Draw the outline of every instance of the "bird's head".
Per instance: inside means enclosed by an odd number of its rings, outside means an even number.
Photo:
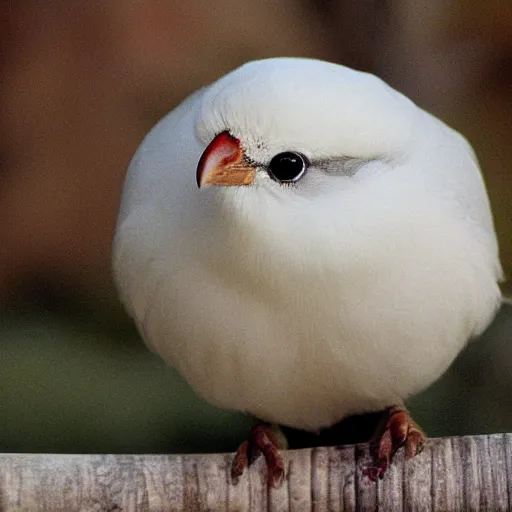
[[[409,142],[415,131],[413,127],[419,109],[405,97],[374,76],[334,64],[308,59],[279,58],[253,62],[241,67],[219,80],[204,92],[196,123],[197,135],[206,146],[197,167],[197,183],[200,188],[211,186],[256,188],[273,191],[281,197],[288,195],[310,198],[349,188],[355,183],[390,167],[394,161],[402,161],[407,152]]]
[[[154,126],[133,158],[125,183],[114,250],[118,282],[131,282],[124,294],[136,303],[133,310],[146,311],[142,290],[152,290],[155,283],[165,282],[158,272],[170,272],[169,283],[181,277],[186,281],[198,268],[216,269],[208,274],[252,285],[253,290],[281,278],[291,284],[298,275],[316,266],[327,281],[343,267],[349,270],[346,275],[368,279],[370,269],[402,268],[399,262],[436,252],[453,231],[466,230],[481,238],[492,253],[497,254],[491,215],[478,165],[470,146],[462,137],[376,77],[335,64],[307,59],[279,58],[248,63],[191,96]],[[150,270],[158,277],[149,284],[145,281]],[[200,189],[195,188],[194,169]]]
[[[144,221],[144,252],[149,252],[148,246],[165,238],[175,248],[180,237],[197,253],[200,240],[211,261],[214,247],[243,247],[248,254],[274,243],[274,250],[267,252],[274,258],[280,245],[286,254],[335,241],[359,255],[362,251],[354,237],[363,237],[365,241],[385,239],[391,229],[401,233],[403,223],[414,223],[412,218],[427,218],[442,209],[449,209],[454,217],[469,219],[486,233],[492,233],[492,225],[478,167],[471,148],[461,136],[375,76],[323,61],[295,58],[274,58],[245,64],[192,96],[161,120],[148,135],[133,158],[126,180],[118,225],[126,228],[133,223],[139,234]]]

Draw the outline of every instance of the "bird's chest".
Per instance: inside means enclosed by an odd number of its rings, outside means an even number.
[[[160,353],[175,363],[198,393],[217,405],[248,411],[269,420],[312,429],[330,424],[346,414],[377,409],[422,389],[446,369],[468,337],[466,292],[458,290],[461,275],[468,274],[447,244],[440,244],[419,230],[394,237],[376,230],[361,243],[341,236],[344,246],[331,236],[292,237],[267,237],[265,245],[259,238],[245,236],[216,245],[215,251],[184,251],[179,270],[167,275],[166,284],[152,299],[159,307],[148,322]]]

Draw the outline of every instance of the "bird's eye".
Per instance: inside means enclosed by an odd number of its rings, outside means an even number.
[[[279,182],[295,182],[303,176],[308,166],[308,162],[305,156],[295,152],[282,152],[273,157],[268,167],[269,174],[271,178]]]

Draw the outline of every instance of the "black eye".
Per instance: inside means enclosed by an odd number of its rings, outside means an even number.
[[[281,182],[294,182],[300,179],[306,171],[308,164],[306,157],[298,153],[292,152],[282,152],[273,157],[268,167],[270,177],[275,180]]]

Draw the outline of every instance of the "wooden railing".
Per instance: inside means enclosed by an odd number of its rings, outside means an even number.
[[[512,433],[467,437],[431,439],[423,452],[413,460],[404,461],[403,454],[399,453],[383,480],[373,483],[362,474],[370,462],[367,445],[305,449],[285,452],[287,477],[281,489],[269,489],[266,483],[265,467],[261,460],[256,462],[234,487],[230,482],[228,473],[233,454],[183,455],[82,455],[0,454],[0,511],[169,511],[173,510],[198,511],[206,510],[347,511],[357,510],[408,511],[510,510],[512,503]]]

